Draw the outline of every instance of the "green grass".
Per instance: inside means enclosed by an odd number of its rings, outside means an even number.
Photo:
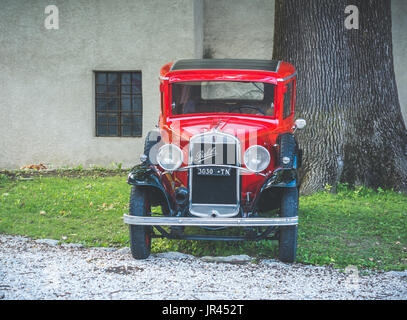
[[[335,194],[327,191],[300,198],[298,251],[297,262],[321,265],[329,265],[342,268],[352,264],[361,268],[387,270],[407,270],[407,196],[392,191],[374,190],[363,188],[351,188],[345,185],[339,185]],[[130,186],[126,184],[126,176],[122,174],[114,176],[87,175],[75,177],[32,176],[29,180],[12,179],[0,174],[0,233],[27,236],[34,238],[49,238],[58,239],[64,242],[77,242],[89,246],[114,246],[119,247],[128,245],[128,228],[122,221],[122,216],[128,209]],[[200,241],[172,241],[165,239],[154,239],[152,252],[179,251],[196,255],[213,255],[246,254],[261,258],[275,258],[277,254],[277,241],[243,242]]]

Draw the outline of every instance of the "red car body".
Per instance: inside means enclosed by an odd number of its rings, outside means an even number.
[[[155,161],[151,161],[152,155],[144,155],[142,164],[133,168],[129,175],[128,183],[140,189],[148,190],[149,195],[147,200],[149,204],[162,206],[164,218],[148,222],[152,215],[135,213],[125,216],[125,222],[136,227],[156,224],[173,226],[177,232],[168,233],[161,228],[161,236],[172,238],[186,239],[240,240],[253,238],[253,229],[248,236],[231,238],[211,236],[207,237],[186,235],[179,232],[179,228],[185,226],[206,226],[210,228],[241,225],[250,229],[265,228],[269,231],[263,236],[254,236],[254,240],[266,239],[272,229],[283,226],[297,228],[297,216],[264,219],[262,224],[258,212],[279,207],[283,188],[298,188],[296,171],[301,161],[301,152],[294,138],[296,123],[294,119],[296,72],[295,68],[287,62],[270,60],[209,59],[200,60],[191,59],[168,63],[161,68],[160,75],[161,112],[159,118],[159,131],[153,139],[158,153],[162,146],[170,145],[166,155],[179,151],[174,146],[181,148],[182,164],[174,170],[168,170]],[[213,140],[222,139],[230,144],[235,140],[238,147],[232,151],[237,153],[235,165],[230,167],[237,176],[237,211],[222,211],[222,205],[216,206],[216,210],[199,212],[199,208],[210,207],[210,203],[193,207],[192,186],[197,176],[195,170],[210,170],[203,175],[210,175],[195,181],[208,182],[208,189],[222,188],[221,184],[217,185],[216,181],[230,181],[212,174],[212,170],[220,174],[219,168],[226,168],[228,165],[195,165],[190,145],[193,138],[208,136]],[[253,90],[241,93],[246,98],[239,100],[216,99],[203,101],[204,92],[218,94],[216,84],[240,86],[253,83]],[[201,102],[210,107],[218,105],[216,112],[200,112],[196,102]],[[265,168],[256,172],[246,166],[246,158],[248,162],[264,164]],[[189,92],[188,100],[194,95],[190,92],[198,92],[199,99],[181,103],[185,92]],[[256,98],[262,94],[268,97],[270,106],[263,107],[261,100]],[[193,113],[179,113],[175,110],[185,110],[190,102],[193,107]],[[256,146],[252,160],[245,152],[252,146]],[[151,154],[152,147],[147,140],[146,147]],[[216,191],[208,190],[210,197],[216,196]],[[206,156],[202,146],[198,154]],[[200,189],[200,193],[206,193],[205,189]],[[212,150],[216,155],[217,149]]]
[[[286,62],[280,62],[277,72],[245,70],[244,73],[240,70],[187,70],[171,71],[172,62],[163,66],[160,72],[160,91],[163,95],[162,100],[162,112],[159,119],[160,135],[167,138],[165,142],[170,143],[174,140],[181,141],[181,148],[184,152],[184,159],[189,159],[185,147],[192,135],[211,130],[222,120],[225,124],[219,129],[238,136],[240,141],[245,141],[245,145],[249,147],[247,132],[241,128],[253,128],[257,134],[257,144],[267,146],[271,154],[277,150],[273,149],[279,134],[294,131],[295,91],[296,70],[292,65]],[[283,105],[284,90],[287,83],[292,82],[294,88],[292,98],[292,111],[288,117],[283,118],[282,109],[277,107],[275,117],[271,118],[257,115],[251,116],[225,113],[221,114],[196,114],[188,116],[172,116],[170,110],[171,93],[170,86],[173,82],[188,81],[245,81],[268,82],[277,85],[276,92],[276,106]],[[247,199],[246,195],[249,191],[253,195],[257,195],[266,178],[259,175],[242,175],[242,182],[241,199]],[[175,172],[173,176],[176,186],[187,186],[187,172]],[[272,159],[266,171],[270,171],[278,167],[274,157]],[[172,193],[174,188],[166,188],[167,192]],[[174,135],[182,135],[180,136],[174,139]],[[242,156],[245,150],[241,150]]]

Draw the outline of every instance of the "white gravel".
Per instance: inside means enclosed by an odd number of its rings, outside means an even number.
[[[248,262],[243,264],[220,263],[206,262],[192,256],[178,253],[164,253],[153,255],[146,260],[134,260],[127,249],[86,249],[79,246],[62,246],[50,241],[36,241],[21,237],[0,235],[0,299],[189,299],[407,299],[407,272],[374,272],[364,273],[355,271],[346,273],[329,267],[319,267],[297,264],[288,265],[274,260],[264,260],[259,263]]]

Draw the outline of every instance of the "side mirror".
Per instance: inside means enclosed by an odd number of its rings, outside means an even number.
[[[305,128],[306,124],[306,120],[302,119],[298,119],[296,120],[295,121],[295,128],[300,130],[304,128]]]

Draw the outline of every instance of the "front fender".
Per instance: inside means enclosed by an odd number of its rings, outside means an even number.
[[[282,189],[289,188],[298,187],[297,180],[297,159],[298,158],[294,157],[293,166],[290,168],[286,168],[280,167],[273,171],[273,172],[266,180],[260,189],[259,193],[256,197],[251,209],[252,212],[256,211],[259,209],[263,208],[263,210],[270,210],[274,209],[278,207],[280,202]]]
[[[260,191],[261,192],[266,189],[273,187],[297,187],[297,172],[296,168],[277,168],[265,182],[262,187]]]
[[[294,155],[292,165],[287,167],[280,167],[273,171],[273,172],[263,185],[260,191],[260,194],[264,190],[273,187],[298,187],[297,180],[297,157],[298,156]]]
[[[169,196],[167,191],[165,187],[161,181],[157,172],[152,167],[143,163],[133,167],[130,172],[128,176],[127,182],[128,184],[137,186],[143,188],[153,192],[149,192],[149,196],[152,197],[153,203],[160,204],[164,201],[164,203],[167,207],[169,211],[175,210],[175,204]]]

